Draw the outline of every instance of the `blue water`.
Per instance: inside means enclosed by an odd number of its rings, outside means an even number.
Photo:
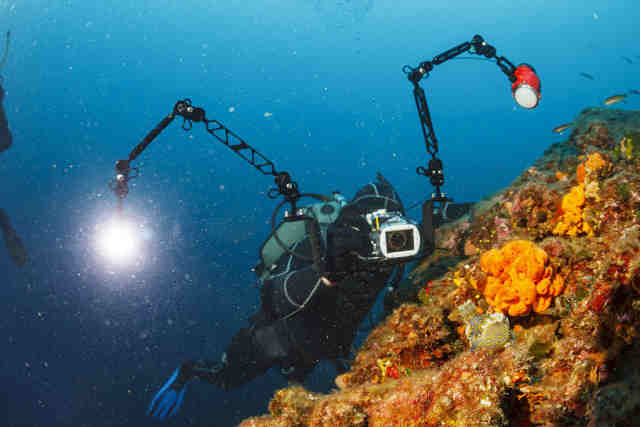
[[[237,329],[244,326],[259,303],[252,272],[275,202],[264,195],[273,183],[197,126],[187,135],[176,120],[136,161],[141,173],[125,202],[125,213],[146,231],[136,264],[115,267],[99,256],[95,248],[96,226],[114,214],[115,198],[107,186],[116,160],[122,158],[170,111],[177,100],[188,97],[275,162],[277,169],[290,172],[303,192],[327,193],[339,188],[348,198],[380,170],[395,186],[407,206],[427,197],[433,190],[427,179],[416,175],[415,168],[428,163],[409,82],[400,70],[405,63],[413,66],[479,34],[513,63],[530,62],[543,80],[540,107],[528,112],[515,106],[507,79],[492,62],[455,60],[439,66],[421,84],[425,88],[445,170],[445,192],[459,201],[473,201],[508,185],[550,145],[567,137],[550,133],[553,127],[572,120],[585,107],[601,104],[605,97],[640,87],[637,19],[640,11],[637,1],[600,1],[566,2],[535,0],[502,2],[353,0],[209,1],[62,2],[0,0],[0,34],[12,30],[11,53],[1,73],[7,93],[4,103],[14,137],[14,147],[0,155],[0,201],[29,250],[32,262],[19,271],[0,246],[0,381],[0,417],[10,426],[151,426],[159,423],[144,416],[147,403],[180,361],[196,358],[217,359]],[[206,383],[191,385],[179,414],[166,425],[226,426],[265,412],[272,391],[286,383],[273,372],[227,394]],[[312,390],[326,392],[332,387],[333,367],[322,363],[305,384]],[[640,108],[639,96],[632,96],[615,108]],[[578,75],[581,71],[594,75],[593,82]],[[409,213],[418,220],[418,208]]]

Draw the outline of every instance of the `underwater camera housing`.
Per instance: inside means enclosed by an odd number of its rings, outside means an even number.
[[[329,227],[327,235],[327,271],[331,274],[330,280],[337,280],[349,274],[388,268],[395,265],[410,262],[421,253],[423,242],[422,230],[416,223],[399,212],[382,209],[355,217],[347,224]]]
[[[388,212],[384,209],[370,213],[366,215],[367,222],[372,228],[370,234],[370,238],[372,253],[367,257],[369,261],[400,263],[408,261],[415,257],[420,251],[422,239],[419,226],[413,221],[396,212]]]

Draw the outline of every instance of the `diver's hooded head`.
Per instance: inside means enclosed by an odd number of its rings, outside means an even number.
[[[399,212],[404,215],[404,207],[397,193],[389,182],[379,173],[376,174],[377,181],[368,183],[357,192],[354,197],[341,211],[336,223],[353,223],[356,218],[362,218],[362,215],[381,209],[385,209],[390,212],[394,211]]]
[[[343,277],[343,273],[356,272],[362,269],[361,259],[370,257],[375,249],[370,234],[371,227],[367,221],[366,215],[384,208],[388,212],[394,212],[404,215],[404,209],[399,197],[390,183],[378,173],[376,182],[369,183],[361,188],[350,202],[342,208],[337,219],[329,228],[327,234],[328,271],[334,272],[340,281]]]

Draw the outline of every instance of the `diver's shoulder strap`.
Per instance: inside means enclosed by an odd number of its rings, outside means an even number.
[[[260,263],[253,269],[261,280],[265,280],[270,277],[270,274],[286,251],[277,241],[276,236],[282,242],[284,246],[290,249],[313,233],[313,236],[320,234],[320,241],[313,240],[311,251],[322,251],[322,246],[326,246],[327,229],[337,218],[346,202],[339,194],[335,194],[332,200],[316,203],[303,208],[305,216],[310,217],[315,224],[310,226],[309,220],[291,221],[283,221],[267,238],[260,248]],[[319,259],[315,255],[313,259]]]

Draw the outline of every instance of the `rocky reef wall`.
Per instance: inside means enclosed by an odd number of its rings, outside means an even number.
[[[437,230],[437,251],[417,264],[399,289],[387,298],[390,315],[370,333],[347,373],[335,378],[336,390],[324,396],[297,386],[276,391],[266,415],[245,420],[241,426],[532,426],[632,426],[640,410],[640,339],[640,112],[589,108],[580,113],[567,140],[553,145],[509,187],[476,204],[470,215]]]

